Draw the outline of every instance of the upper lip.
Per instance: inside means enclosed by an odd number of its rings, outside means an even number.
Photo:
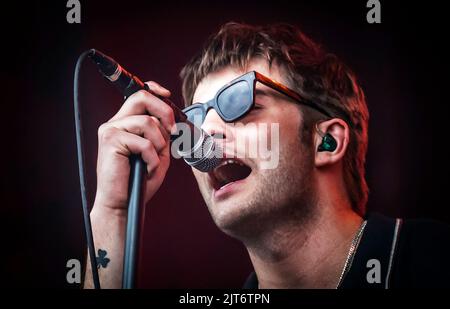
[[[214,173],[216,169],[231,161],[248,166],[249,168],[253,170],[252,166],[243,160],[234,156],[228,155],[224,153],[224,158],[223,158],[221,163],[215,168],[207,173],[208,174],[207,178],[210,185],[210,186],[216,190],[220,190],[221,186]]]

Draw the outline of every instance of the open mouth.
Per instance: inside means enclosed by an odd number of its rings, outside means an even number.
[[[251,174],[252,170],[251,168],[241,161],[236,159],[225,159],[222,163],[211,172],[209,172],[210,178],[212,181],[212,185],[215,190],[219,190],[225,186],[237,181],[242,180],[246,178]]]

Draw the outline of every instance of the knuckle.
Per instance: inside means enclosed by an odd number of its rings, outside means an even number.
[[[153,143],[149,140],[146,140],[142,142],[142,146],[143,152],[147,152],[149,153],[153,151],[154,149]]]
[[[160,158],[159,160],[158,156],[154,156],[149,160],[148,164],[151,168],[152,169],[156,169],[160,164]]]
[[[151,116],[145,115],[144,116],[143,115],[141,119],[142,123],[142,126],[145,127],[152,127],[154,124],[154,122]]]
[[[154,147],[155,147],[155,151],[158,153],[162,150],[163,150],[166,145],[164,140],[161,140],[159,137],[158,140],[155,142]]]
[[[140,90],[135,93],[135,96],[138,101],[142,101],[146,100],[149,96],[149,93],[145,90]]]
[[[160,160],[158,156],[155,156],[154,161],[155,168],[156,166],[157,168],[160,164]]]
[[[167,105],[165,104],[162,108],[162,116],[167,118],[167,119],[171,121],[174,117],[172,109]]]
[[[150,116],[151,119],[153,123],[157,124],[155,125],[160,125],[160,121],[157,117],[153,116]]]
[[[103,124],[99,127],[98,132],[98,136],[100,141],[104,142],[108,142],[113,139],[116,135],[116,133],[117,129],[106,124]]]
[[[107,123],[105,123],[101,124],[98,128],[98,131],[97,131],[99,138],[102,134],[103,135],[104,130],[105,130],[107,125],[105,124]]]
[[[125,101],[124,106],[139,106],[145,104],[146,100],[147,102],[150,95],[147,91],[143,90],[139,90],[133,94]]]

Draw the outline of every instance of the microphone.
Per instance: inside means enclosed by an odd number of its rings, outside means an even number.
[[[186,116],[179,107],[166,98],[156,94],[149,89],[148,86],[137,77],[127,71],[118,63],[110,57],[92,48],[88,55],[97,66],[101,74],[119,89],[126,99],[131,95],[136,92],[143,89],[151,93],[163,101],[173,110],[176,124],[182,123],[187,126],[190,134],[190,141],[188,149],[177,148],[178,153],[185,161],[189,165],[203,172],[207,172],[213,169],[219,165],[221,161],[221,149],[212,137],[189,121]],[[171,141],[181,138],[185,130],[180,130],[178,135],[171,135]],[[179,146],[186,146],[183,143]]]
[[[169,100],[152,92],[140,79],[127,71],[113,59],[94,49],[90,49],[87,54],[97,65],[100,73],[118,88],[126,98],[138,91],[143,89],[153,94],[170,106],[174,113],[176,123],[179,134],[170,136],[172,141],[182,137],[184,130],[180,130],[179,124],[185,124],[190,135],[190,142],[189,147],[185,147],[185,138],[177,150],[179,155],[184,158],[185,162],[189,165],[203,172],[210,171],[219,165],[221,161],[219,155],[221,149],[216,143],[213,137],[209,135],[189,121],[184,113],[174,104]],[[141,206],[142,202],[142,196],[141,192],[143,175],[145,170],[145,164],[141,157],[135,156],[131,156],[130,180],[126,234],[124,253],[124,259],[122,287],[127,289],[133,288],[136,282],[136,267],[138,254],[139,240],[139,223],[143,209]]]

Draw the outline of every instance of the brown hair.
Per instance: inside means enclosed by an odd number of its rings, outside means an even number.
[[[352,207],[360,215],[365,215],[365,207],[368,197],[368,189],[364,175],[365,171],[364,167],[368,141],[368,125],[369,115],[363,91],[359,85],[353,72],[333,54],[326,53],[319,45],[311,40],[296,27],[288,24],[277,24],[265,26],[255,26],[231,22],[222,26],[219,32],[209,38],[200,53],[193,58],[182,70],[180,74],[182,81],[182,91],[186,107],[192,103],[194,93],[201,80],[209,74],[228,66],[237,67],[244,69],[253,58],[262,57],[267,60],[270,66],[275,63],[281,67],[286,74],[285,81],[293,89],[309,100],[313,101],[330,113],[334,117],[343,119],[350,127],[350,140],[344,159],[344,179]],[[318,120],[317,114],[308,109],[303,109],[304,126],[309,126],[307,132],[312,132],[311,126]]]

